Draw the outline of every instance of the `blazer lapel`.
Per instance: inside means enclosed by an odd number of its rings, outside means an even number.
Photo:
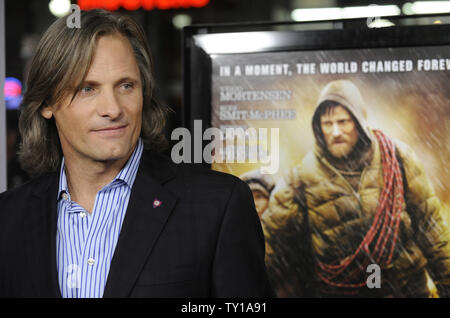
[[[173,169],[166,159],[155,160],[154,155],[144,152],[136,178],[134,182],[127,210],[111,264],[103,297],[124,297],[128,296],[166,223],[176,203],[176,197],[160,185],[175,176]]]
[[[56,264],[56,241],[57,219],[57,201],[58,179],[57,174],[52,174],[46,179],[44,184],[40,187],[36,187],[33,198],[29,203],[29,209],[30,213],[27,219],[27,225],[26,229],[30,236],[29,252],[26,254],[32,257],[28,260],[35,266],[34,271],[40,275],[34,275],[36,287],[39,297],[61,297],[58,280]]]

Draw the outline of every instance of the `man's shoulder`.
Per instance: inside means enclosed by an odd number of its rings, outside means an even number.
[[[156,153],[149,154],[153,159],[147,164],[151,165],[155,163],[156,167],[149,167],[153,176],[161,180],[165,179],[164,175],[174,175],[173,181],[176,183],[181,183],[190,188],[200,188],[205,189],[205,187],[212,190],[225,187],[232,187],[237,184],[246,184],[241,179],[231,174],[214,170],[206,166],[200,164],[184,163],[175,164],[170,158],[165,155]],[[170,170],[170,172],[164,171],[160,170]]]
[[[157,181],[164,189],[177,198],[179,207],[187,213],[195,210],[195,213],[206,214],[210,216],[215,215],[220,216],[232,202],[241,202],[243,210],[254,201],[248,184],[235,176],[230,174],[213,170],[206,166],[202,166],[198,164],[183,163],[175,164],[169,157],[158,155],[158,163],[154,162],[153,168],[150,162],[146,170],[149,172],[152,179]],[[159,171],[164,168],[167,171]]]
[[[400,164],[402,165],[407,178],[410,179],[414,177],[424,176],[425,172],[424,167],[421,161],[415,152],[410,146],[403,142],[398,140],[394,140],[397,156],[400,160]]]
[[[301,182],[298,179],[305,181],[317,176],[317,172],[319,168],[319,162],[316,153],[313,151],[309,151],[302,159],[300,163],[295,166],[290,170],[289,177],[291,180],[290,182],[294,184]]]
[[[402,141],[397,139],[394,139],[393,141],[395,145],[397,153],[401,156],[403,157],[407,157],[415,154],[413,150],[409,145]]]
[[[243,182],[242,180],[235,176],[228,173],[217,171],[212,169],[208,167],[192,164],[179,164],[178,169],[179,173],[187,177],[192,178],[192,182],[217,182],[223,184],[233,184],[237,182]]]
[[[1,193],[0,194],[0,211],[7,207],[11,204],[16,204],[22,202],[26,202],[33,194],[41,192],[46,190],[49,186],[51,182],[55,177],[55,173],[49,173],[36,178],[34,178],[19,186]]]
[[[396,139],[394,142],[396,150],[397,155],[400,159],[402,164],[407,168],[408,166],[412,166],[421,165],[420,161],[417,155],[413,149],[407,144],[406,143]]]
[[[316,169],[318,165],[318,156],[316,152],[311,150],[312,151],[307,152],[305,156],[303,157],[301,165],[303,167],[307,170]]]
[[[240,193],[245,189],[250,194],[250,190],[247,184],[239,178],[233,175],[227,173],[216,171],[204,166],[189,164],[178,164],[177,169],[178,173],[175,179],[179,187],[183,188],[183,192],[186,194],[192,194],[193,197],[203,198],[207,197],[220,199],[219,198],[224,199],[230,197],[231,194],[236,191]]]

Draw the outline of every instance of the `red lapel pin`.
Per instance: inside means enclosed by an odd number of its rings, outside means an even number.
[[[160,200],[156,199],[153,201],[153,208],[159,207],[162,203]]]

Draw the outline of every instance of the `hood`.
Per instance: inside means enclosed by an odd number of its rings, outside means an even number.
[[[365,103],[358,88],[350,80],[336,80],[329,83],[323,88],[317,101],[312,123],[315,139],[320,152],[326,151],[326,146],[320,126],[320,119],[318,115],[318,110],[323,103],[327,101],[333,101],[345,107],[353,116],[356,121],[360,135],[360,139],[362,138],[366,140],[369,145],[372,143],[373,137],[368,126],[366,116]]]
[[[241,180],[245,181],[249,186],[252,191],[259,191],[265,195],[265,196],[270,197],[270,194],[274,187],[275,183],[271,175],[262,174],[259,169],[257,169],[245,173],[240,176]]]

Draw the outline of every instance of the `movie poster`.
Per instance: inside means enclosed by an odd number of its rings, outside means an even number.
[[[248,182],[253,192],[256,207],[265,229],[268,268],[279,297],[332,297],[336,296],[415,297],[450,296],[450,248],[447,244],[450,219],[450,103],[450,51],[448,46],[348,50],[285,52],[218,55],[212,56],[212,126],[222,130],[242,128],[248,138],[240,142],[245,151],[241,161],[226,160],[237,156],[238,150],[227,157],[228,150],[219,151],[223,156],[211,165],[213,169],[233,174]],[[350,133],[333,141],[333,135],[348,123],[356,133],[354,142]],[[332,99],[336,105],[351,104],[318,114],[319,104]],[[345,164],[355,162],[354,171]],[[273,194],[284,187],[285,193]],[[344,93],[344,98],[332,96]],[[352,118],[338,118],[339,114]],[[289,235],[296,231],[302,234]]]

